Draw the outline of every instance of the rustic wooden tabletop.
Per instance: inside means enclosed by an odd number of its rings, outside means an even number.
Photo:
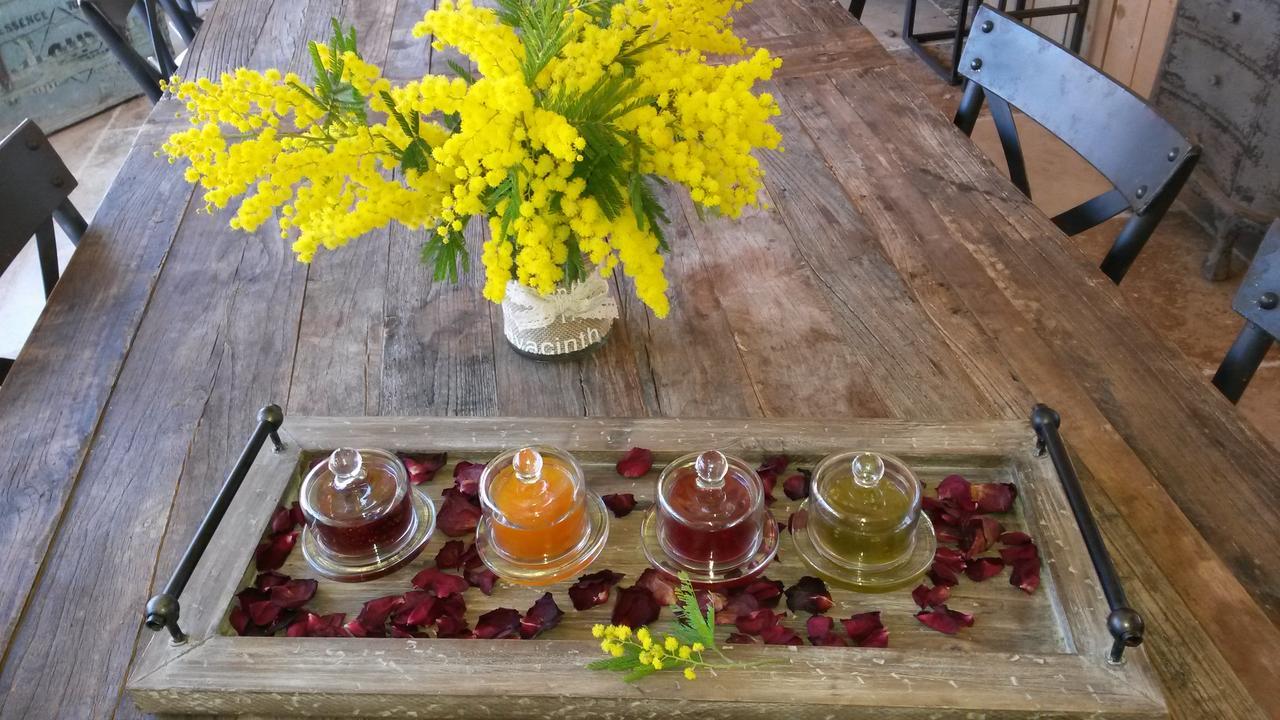
[[[768,88],[784,107],[778,122],[787,150],[765,154],[767,207],[735,221],[699,222],[687,200],[672,194],[671,317],[658,321],[639,306],[618,277],[623,316],[604,349],[574,363],[538,364],[517,356],[502,340],[499,309],[480,298],[477,267],[457,286],[433,284],[417,257],[422,238],[399,227],[378,231],[304,267],[270,228],[252,237],[229,230],[227,213],[207,213],[178,168],[153,155],[165,136],[182,125],[169,99],[157,106],[0,395],[0,717],[135,717],[121,689],[140,641],[141,605],[168,575],[243,442],[258,407],[273,399],[293,414],[901,418],[913,420],[1024,418],[1037,400],[1055,406],[1131,601],[1147,618],[1146,652],[1160,674],[1173,715],[1180,718],[1280,717],[1280,458],[1185,359],[1134,316],[1119,290],[913,87],[869,33],[829,0],[758,0],[737,14],[740,33],[780,54],[786,63]],[[331,15],[357,25],[365,56],[402,80],[444,64],[409,33],[432,0],[219,0],[187,60],[185,75],[211,75],[240,66],[307,68],[306,40],[326,37]]]

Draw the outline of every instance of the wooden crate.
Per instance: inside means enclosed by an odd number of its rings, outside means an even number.
[[[714,716],[789,718],[851,717],[854,709],[897,718],[1104,717],[1151,718],[1167,716],[1160,688],[1140,648],[1126,652],[1124,664],[1108,665],[1107,603],[1051,462],[1035,454],[1035,437],[1028,424],[1005,421],[943,425],[877,421],[603,419],[393,418],[322,419],[294,417],[283,424],[284,453],[263,449],[180,600],[188,643],[174,646],[163,633],[153,637],[136,663],[128,688],[142,711],[271,715],[402,715],[420,717],[671,717],[710,713]],[[1012,481],[1020,489],[1015,510],[998,518],[1007,529],[1025,529],[1035,538],[1044,561],[1042,586],[1029,596],[1008,584],[1008,571],[981,584],[962,580],[948,605],[976,616],[975,626],[952,638],[919,624],[908,590],[868,595],[833,587],[833,619],[878,609],[891,635],[888,649],[734,646],[736,659],[778,659],[776,664],[683,680],[678,673],[660,673],[629,686],[614,673],[590,672],[581,666],[602,656],[589,626],[608,620],[612,604],[576,613],[564,592],[569,582],[538,590],[501,583],[492,596],[467,591],[468,620],[496,606],[524,610],[547,589],[567,613],[559,626],[536,640],[237,638],[225,619],[235,592],[253,582],[253,552],[277,504],[293,500],[306,460],[340,445],[406,451],[449,451],[450,460],[486,461],[502,449],[535,442],[556,445],[575,453],[597,493],[633,492],[641,504],[629,517],[612,520],[608,546],[594,566],[628,574],[619,587],[628,586],[646,567],[639,545],[639,527],[662,464],[686,452],[714,447],[755,462],[764,454],[787,453],[794,467],[811,467],[829,452],[861,448],[893,453],[907,461],[930,488],[951,472],[977,482]],[[438,533],[416,561],[392,575],[359,585],[322,581],[310,609],[355,615],[365,600],[412,589],[409,582],[447,538]],[[639,480],[622,479],[613,467],[620,454],[634,445],[655,450],[655,470]],[[812,571],[803,564],[785,532],[779,555],[765,574],[789,585]],[[296,548],[281,572],[297,577],[315,577]],[[772,513],[783,522],[795,507],[778,488]],[[436,500],[451,480],[448,467],[428,487]],[[789,616],[785,623],[803,636],[806,617]],[[664,628],[673,617],[666,607],[655,628]]]

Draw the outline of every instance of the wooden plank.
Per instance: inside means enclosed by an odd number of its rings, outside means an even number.
[[[1177,11],[1177,0],[1152,0],[1142,32],[1135,61],[1135,66],[1132,80],[1128,85],[1138,94],[1149,98],[1155,89],[1156,81],[1162,66],[1165,50]]]

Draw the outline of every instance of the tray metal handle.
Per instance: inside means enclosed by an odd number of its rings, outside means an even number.
[[[1144,623],[1140,614],[1128,606],[1125,592],[1097,526],[1071,461],[1059,433],[1060,415],[1046,405],[1037,404],[1031,412],[1031,423],[1037,435],[1037,454],[1042,455],[1047,451],[1057,473],[1098,576],[1110,610],[1107,620],[1107,627],[1114,640],[1106,658],[1110,664],[1122,663],[1125,648],[1139,646],[1143,639]]]
[[[145,608],[145,626],[154,631],[168,629],[174,644],[186,643],[187,637],[179,627],[180,606],[179,598],[229,506],[267,438],[271,439],[276,453],[285,449],[278,432],[284,418],[283,411],[278,405],[270,404],[261,409],[257,417],[258,423],[235,464],[203,519],[163,592],[150,598]]]

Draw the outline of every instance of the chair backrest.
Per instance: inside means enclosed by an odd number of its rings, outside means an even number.
[[[0,143],[0,218],[4,219],[0,226],[0,272],[7,268],[41,227],[49,224],[54,214],[67,204],[70,193],[77,185],[76,180],[39,127],[28,118]]]
[[[1276,220],[1271,226],[1260,245],[1233,301],[1232,308],[1246,319],[1244,326],[1226,355],[1213,379],[1214,383],[1232,403],[1238,401],[1270,348],[1280,337],[1280,220]]]
[[[1134,211],[1141,214],[1161,193],[1183,163],[1196,157],[1199,150],[1137,95],[1042,34],[985,4],[978,9],[958,68],[963,77],[1018,109],[1071,147],[1107,178]]]

